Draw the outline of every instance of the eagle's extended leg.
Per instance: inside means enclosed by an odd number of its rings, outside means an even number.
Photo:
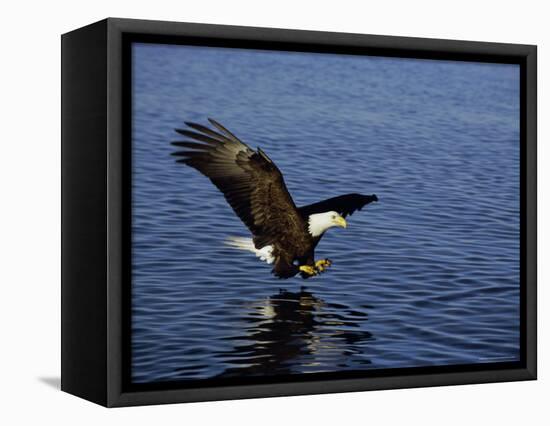
[[[322,259],[317,261],[312,265],[300,265],[299,269],[303,277],[309,277],[317,275],[323,272],[331,266],[332,262],[330,259]]]
[[[319,272],[323,272],[327,269],[332,265],[332,261],[329,259],[322,259],[315,262],[315,270],[316,268]]]

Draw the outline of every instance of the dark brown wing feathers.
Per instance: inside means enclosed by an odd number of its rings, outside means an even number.
[[[174,146],[186,149],[172,154],[178,158],[177,162],[184,163],[196,169],[209,178],[216,187],[221,191],[232,208],[253,234],[256,247],[260,248],[266,245],[276,243],[285,245],[294,243],[292,235],[303,233],[303,222],[287,189],[282,175],[278,168],[260,149],[256,151],[249,147],[223,126],[214,120],[208,119],[217,131],[195,123],[185,123],[193,130],[179,129],[175,131],[191,140],[173,142]]]
[[[365,195],[354,193],[335,197],[309,205],[298,208],[300,215],[305,218],[312,214],[315,214],[330,211],[335,211],[344,217],[351,215],[357,210],[361,210],[367,204],[378,201],[378,197],[374,194],[370,195]]]

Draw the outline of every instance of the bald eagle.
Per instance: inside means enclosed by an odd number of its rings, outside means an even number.
[[[228,243],[237,248],[253,252],[262,260],[274,265],[271,273],[280,278],[291,278],[299,273],[304,278],[309,278],[326,270],[332,264],[329,259],[314,260],[314,250],[325,232],[332,227],[346,228],[347,224],[345,217],[371,203],[378,200],[377,195],[346,194],[301,207],[297,207],[287,189],[281,172],[271,159],[260,148],[253,150],[215,120],[209,119],[215,130],[197,123],[185,122],[189,129],[174,129],[188,140],[172,142],[174,146],[185,149],[173,153],[179,163],[183,163],[194,168],[210,179],[221,192],[236,214],[248,228],[252,234],[252,238],[231,238]]]

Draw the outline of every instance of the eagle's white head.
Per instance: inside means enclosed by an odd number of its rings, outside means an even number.
[[[310,234],[314,237],[320,236],[327,230],[332,227],[336,226],[344,228],[348,227],[345,219],[341,215],[334,211],[328,211],[330,212],[319,213],[310,215],[308,221],[308,229]]]

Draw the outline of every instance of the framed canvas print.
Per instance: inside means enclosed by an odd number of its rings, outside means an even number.
[[[107,406],[116,406],[536,379],[536,46],[117,19],[107,19],[62,36],[62,390]]]

